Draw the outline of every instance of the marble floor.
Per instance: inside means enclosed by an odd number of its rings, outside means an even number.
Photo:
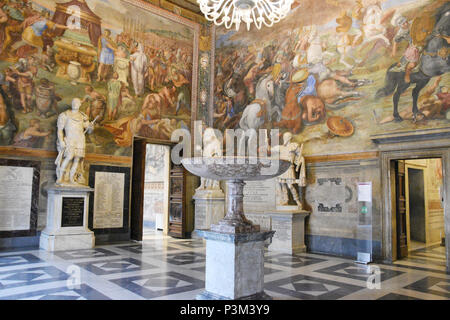
[[[152,299],[161,300],[191,300],[204,290],[205,245],[202,239],[175,239],[157,234],[145,236],[144,241],[102,246],[89,250],[77,250],[51,253],[36,249],[0,251],[0,300],[22,299],[59,300],[94,300],[109,299],[132,300]],[[362,299],[366,300],[387,299],[421,299],[450,300],[450,275],[445,273],[444,247],[435,246],[414,251],[407,259],[399,261],[392,265],[373,264],[366,266],[355,264],[352,260],[307,253],[294,256],[266,251],[265,274],[265,291],[276,300],[311,299]]]

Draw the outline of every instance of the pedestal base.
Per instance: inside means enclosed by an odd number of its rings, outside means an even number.
[[[88,220],[89,195],[94,189],[84,186],[53,186],[47,189],[48,194],[47,213],[47,224],[45,229],[41,232],[40,241],[40,248],[49,251],[88,249],[95,247],[95,237],[93,232],[87,228]]]
[[[53,235],[49,235],[43,232],[42,231],[40,238],[40,248],[49,251],[71,250],[82,249],[92,249],[95,245],[95,237],[93,233],[75,234]]]
[[[234,234],[215,232],[208,230],[197,230],[197,233],[206,239],[206,280],[205,291],[196,298],[199,299],[261,299],[264,295],[264,244],[265,240],[273,236],[274,231],[270,231],[246,233],[238,233]]]
[[[309,211],[299,210],[294,211],[290,211],[274,212],[268,213],[271,217],[272,230],[276,231],[270,247],[269,245],[269,251],[274,251],[291,254],[306,252],[306,248],[304,240],[305,238],[305,225],[304,220],[309,215]]]

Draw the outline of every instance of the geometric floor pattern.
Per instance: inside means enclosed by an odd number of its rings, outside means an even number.
[[[176,239],[159,234],[149,235],[143,242],[131,242],[97,247],[91,250],[74,250],[52,253],[37,249],[6,251],[0,251],[0,300],[143,300],[147,299],[160,300],[192,300],[205,289],[205,242],[201,239]],[[436,246],[411,252],[409,258],[391,265],[379,264],[361,265],[347,259],[308,253],[293,255],[269,251],[265,251],[265,292],[276,300],[345,300],[349,299],[378,300],[450,300],[450,275],[445,272],[445,260],[443,247]]]

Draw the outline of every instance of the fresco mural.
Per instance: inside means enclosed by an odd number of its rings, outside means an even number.
[[[214,126],[219,129],[234,128],[279,128],[282,132],[291,131],[298,142],[305,143],[305,154],[332,154],[375,150],[376,146],[370,140],[371,135],[393,131],[413,131],[430,128],[444,128],[450,126],[450,57],[450,2],[438,0],[387,0],[383,1],[361,0],[304,0],[293,3],[291,12],[285,19],[269,28],[236,31],[232,29],[219,28],[216,33]]]
[[[68,109],[73,98],[80,98],[83,103],[81,109],[95,124],[94,134],[87,135],[87,152],[120,156],[130,156],[133,135],[169,140],[172,132],[177,128],[190,128],[196,112],[198,37],[199,25],[137,0],[0,0],[0,145],[55,150],[56,122],[58,114]]]

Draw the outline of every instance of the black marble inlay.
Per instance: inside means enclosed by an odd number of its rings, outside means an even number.
[[[72,250],[66,251],[58,251],[54,253],[57,256],[63,259],[68,260],[82,259],[89,258],[95,258],[104,257],[115,256],[120,255],[112,251],[102,248],[97,248],[93,249]]]
[[[270,264],[293,268],[297,268],[318,263],[322,262],[327,260],[322,259],[304,256],[293,255],[287,254],[278,254],[274,255],[265,257],[265,262]]]
[[[176,253],[166,254],[168,255],[153,256],[154,259],[159,259],[168,263],[176,265],[187,265],[196,263],[205,262],[206,261],[206,257],[204,254],[196,252],[189,251],[187,252]]]
[[[27,230],[0,231],[0,238],[21,237],[32,236],[36,235],[37,224],[39,205],[39,196],[40,174],[40,167],[41,165],[39,161],[22,160],[6,159],[0,159],[0,166],[25,167],[33,167],[32,190],[31,204],[30,221],[30,228]],[[0,186],[1,189],[5,186]]]
[[[155,298],[190,291],[202,288],[204,288],[204,282],[200,280],[175,272],[166,272],[147,275],[142,275],[111,280],[109,280],[123,288],[143,297],[147,299]]]
[[[27,300],[31,299],[36,300],[109,300],[111,299],[94,289],[85,284],[81,284],[78,288],[69,289],[68,287],[63,287],[40,290],[34,291],[18,294],[1,297],[0,296],[0,300],[21,300],[25,299]]]
[[[335,300],[358,291],[365,288],[357,286],[324,279],[301,275],[297,275],[265,283],[265,289],[271,291],[300,299],[321,300]]]
[[[0,290],[12,288],[22,286],[27,286],[44,283],[56,281],[65,280],[70,276],[67,274],[52,266],[47,266],[41,267],[30,268],[0,272]]]
[[[159,251],[173,251],[180,250],[180,249],[169,246],[155,246],[146,244],[144,245],[140,244],[137,244],[133,245],[117,246],[116,248],[128,251],[134,253],[139,254],[152,252]]]
[[[186,241],[178,241],[173,243],[173,244],[178,245],[189,248],[199,248],[206,247],[206,246],[203,240],[190,240]]]
[[[84,197],[62,197],[62,210],[61,223],[61,227],[70,227],[83,226],[84,210]]]
[[[404,273],[405,272],[395,270],[380,268],[375,265],[364,265],[353,263],[343,263],[316,270],[315,272],[336,276],[354,279],[367,281],[368,278],[373,275],[379,270],[382,281],[395,277]]]
[[[92,261],[81,263],[77,263],[77,265],[97,275],[106,275],[119,273],[132,272],[136,271],[152,269],[157,267],[139,260],[131,258],[123,258],[121,259]]]
[[[429,276],[422,279],[404,287],[404,288],[425,293],[441,296],[446,298],[450,298],[450,279],[441,278]]]
[[[32,254],[15,254],[13,255],[6,255],[0,256],[0,267],[7,267],[19,265],[29,264],[42,262],[44,261],[40,259]]]
[[[423,300],[421,299],[404,295],[393,293],[389,293],[377,299],[378,300]]]

